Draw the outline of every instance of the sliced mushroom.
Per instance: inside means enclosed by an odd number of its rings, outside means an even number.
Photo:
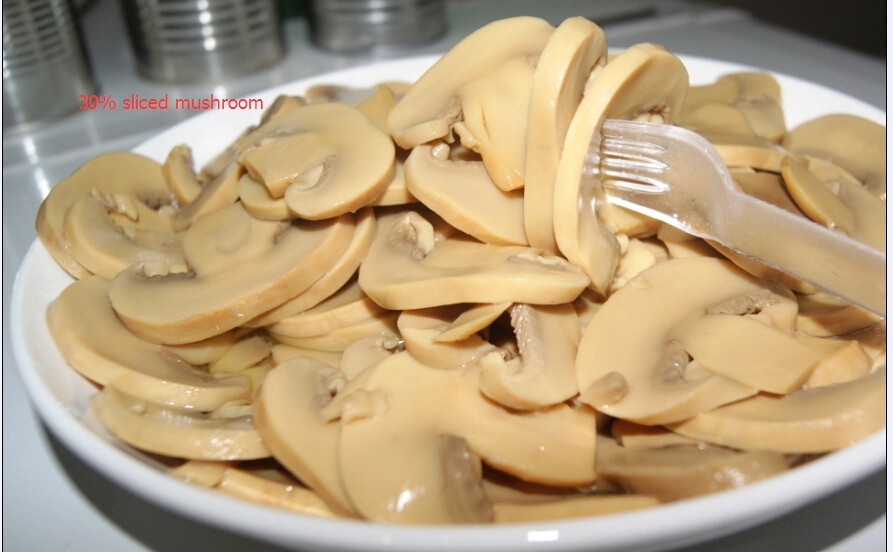
[[[779,174],[764,172],[739,172],[732,173],[735,184],[744,192],[783,209],[798,216],[804,216],[787,191],[783,180]]]
[[[585,87],[607,62],[607,43],[604,32],[597,25],[582,17],[564,19],[547,42],[538,62],[531,90],[528,124],[524,198],[524,224],[529,245],[557,253],[558,249],[553,230],[553,200],[555,175],[570,122],[582,98]]]
[[[738,449],[772,451],[792,454],[829,452],[847,446],[883,428],[886,423],[886,370],[883,366],[867,376],[853,381],[799,391],[783,397],[760,395],[698,415],[688,420],[667,426],[672,430],[688,437]]]
[[[191,202],[177,211],[173,218],[173,228],[177,231],[185,230],[192,226],[196,219],[203,215],[222,209],[233,204],[239,199],[238,190],[238,183],[244,171],[239,165],[232,163],[227,166],[216,176],[204,185],[196,198]]]
[[[175,198],[182,206],[190,203],[200,194],[202,186],[194,169],[191,148],[185,144],[180,144],[171,149],[162,167],[163,175]]]
[[[208,364],[222,357],[233,345],[237,339],[236,330],[231,330],[201,341],[180,345],[162,345],[161,349],[170,353],[182,359],[192,365],[199,366]]]
[[[241,161],[252,176],[266,186],[274,198],[284,197],[289,208],[301,218],[318,220],[356,211],[382,195],[394,174],[395,152],[393,143],[389,137],[378,129],[358,109],[342,104],[324,103],[305,106],[274,118],[245,139]]]
[[[658,505],[659,501],[654,497],[638,494],[599,495],[571,497],[558,500],[525,504],[497,503],[493,505],[495,523],[520,523],[541,522],[550,520],[569,519],[629,511]]]
[[[149,158],[130,152],[111,152],[94,157],[54,187],[41,204],[36,217],[36,230],[43,244],[58,263],[74,277],[81,278],[91,273],[83,267],[66,251],[67,243],[63,229],[64,216],[69,207],[82,196],[90,193],[93,189],[110,194],[118,193],[133,197],[150,206],[169,205],[173,200],[173,195],[163,176],[160,164]]]
[[[756,390],[724,376],[716,375],[692,381],[683,378],[688,356],[672,335],[677,326],[709,312],[751,312],[759,309],[762,316],[776,317],[779,327],[792,324],[795,310],[790,292],[772,283],[754,279],[727,261],[718,259],[693,257],[660,263],[644,271],[611,296],[594,316],[582,338],[576,360],[577,379],[582,401],[612,416],[650,425],[682,420],[724,404],[752,396]],[[610,404],[604,402],[604,386],[616,387],[618,378],[622,378],[628,390]]]
[[[873,362],[871,357],[866,351],[858,340],[832,339],[810,336],[803,334],[795,334],[796,339],[805,345],[815,350],[821,355],[821,359],[812,371],[809,378],[804,385],[805,389],[847,382],[866,376],[872,369]]]
[[[120,391],[143,400],[169,406],[206,411],[214,410],[228,402],[250,398],[251,385],[243,376],[228,374],[212,374],[188,364],[165,348],[145,341],[132,334],[117,318],[108,298],[108,281],[95,275],[77,281],[67,287],[49,307],[47,313],[47,324],[54,341],[69,364],[82,375],[101,385],[115,384]]]
[[[304,356],[321,361],[334,368],[338,368],[342,359],[342,352],[337,352],[319,351],[291,346],[285,344],[277,343],[272,348],[272,359],[274,366],[280,365],[297,356]]]
[[[369,204],[372,206],[385,207],[390,206],[405,205],[418,202],[418,199],[413,196],[407,188],[404,167],[405,161],[409,154],[405,149],[396,149],[394,177],[380,196]]]
[[[116,224],[109,211],[114,208],[114,199],[105,194],[96,192],[80,197],[66,212],[63,224],[63,231],[68,243],[67,252],[82,266],[92,273],[107,279],[114,278],[119,272],[136,263],[163,266],[169,272],[186,272],[186,266],[182,246],[183,234],[172,230],[169,220],[166,229],[145,228],[139,223],[123,227]]]
[[[322,276],[308,288],[297,296],[246,323],[245,326],[258,327],[273,324],[285,318],[312,308],[344,286],[355,274],[376,235],[378,226],[375,215],[371,208],[364,208],[355,214],[356,228],[353,236],[347,248],[335,264]]]
[[[826,292],[821,292],[813,294],[797,296],[799,307],[796,323],[796,329],[806,334],[819,337],[840,336],[847,335],[871,326],[880,320],[879,316],[864,309],[855,306],[837,297]]]
[[[448,154],[449,146],[441,144],[435,147],[427,145],[416,146],[405,162],[404,167],[407,189],[411,194],[454,227],[486,243],[501,245],[528,245],[524,227],[524,194],[520,191],[504,191],[495,186],[481,161],[450,160]]]
[[[449,369],[456,368],[480,359],[491,351],[497,351],[496,347],[487,342],[475,333],[471,333],[467,338],[444,343],[435,340],[457,318],[464,309],[464,305],[447,305],[423,309],[403,311],[396,322],[406,350],[421,363],[434,368]]]
[[[613,292],[620,288],[643,270],[658,263],[668,259],[668,254],[665,248],[658,243],[641,240],[637,238],[629,239],[622,235],[618,235],[622,253],[613,279],[609,290]]]
[[[775,143],[760,137],[739,135],[720,132],[704,131],[700,133],[708,139],[720,155],[727,166],[731,168],[749,168],[777,173],[781,172],[781,162],[787,157],[792,156],[792,153]],[[794,156],[799,161],[799,156]]]
[[[510,301],[500,303],[475,305],[465,310],[444,330],[434,338],[434,342],[446,343],[463,340],[485,329],[505,312],[511,305]]]
[[[227,373],[238,373],[257,364],[270,356],[272,351],[269,338],[257,332],[253,332],[239,338],[225,354],[207,365],[209,372],[214,373],[222,372]]]
[[[599,129],[606,118],[643,119],[671,123],[681,106],[688,84],[688,75],[681,61],[661,47],[649,44],[640,44],[626,50],[609,63],[592,81],[570,125],[555,180],[554,211],[554,230],[557,243],[564,256],[591,278],[591,289],[603,294],[607,291],[620,257],[619,245],[613,234],[601,220],[602,210],[598,184],[584,170],[590,161],[587,156],[591,143],[600,141]]]
[[[340,329],[367,321],[383,315],[386,311],[379,306],[364,293],[356,279],[352,279],[339,290],[315,306],[302,312],[288,317],[267,327],[270,332],[291,337],[307,337],[324,335]]]
[[[862,182],[871,193],[885,201],[886,197],[886,128],[882,125],[861,117],[847,114],[833,114],[816,118],[799,125],[788,133],[782,142],[783,146],[793,152],[831,160],[851,173]]]
[[[136,265],[120,273],[111,283],[108,294],[120,319],[137,335],[154,342],[174,344],[198,341],[229,330],[299,294],[315,282],[333,266],[350,241],[355,228],[354,216],[350,215],[318,222],[297,221],[285,227],[278,223],[253,219],[239,203],[199,218],[186,234],[184,248],[191,273],[155,277],[146,275],[144,266]]]
[[[479,394],[479,370],[473,366],[451,370],[438,370],[419,364],[407,351],[385,358],[366,372],[365,393],[381,393],[384,406],[377,414],[342,423],[339,457],[342,479],[352,501],[363,516],[369,519],[419,523],[441,523],[453,521],[487,521],[489,516],[481,486],[478,455],[487,463],[523,479],[570,486],[589,483],[595,480],[593,465],[595,438],[594,414],[562,405],[540,413],[516,414],[490,403]],[[464,474],[460,480],[452,477],[458,470]]]
[[[767,451],[739,452],[719,447],[700,447],[688,445],[677,445],[654,449],[638,448],[626,448],[615,445],[598,448],[597,463],[600,475],[605,478],[616,482],[629,491],[654,497],[663,502],[689,498],[723,490],[737,488],[782,473],[789,468],[783,455]]]
[[[355,517],[356,513],[344,489],[338,467],[338,446],[341,430],[339,422],[326,423],[319,412],[345,384],[344,377],[334,368],[323,362],[305,357],[297,357],[278,366],[270,372],[254,403],[254,416],[258,431],[274,457],[296,477],[321,496],[332,509],[341,515]]]
[[[254,426],[250,416],[220,417],[214,413],[166,408],[131,397],[121,392],[112,383],[91,398],[91,408],[96,417],[110,432],[123,441],[139,449],[158,454],[189,459],[212,460],[246,460],[270,457],[270,453]]]
[[[382,310],[377,315],[355,323],[341,327],[321,335],[297,337],[276,331],[272,327],[268,327],[269,334],[280,342],[296,347],[321,351],[342,352],[351,344],[358,340],[375,336],[382,336],[388,338],[398,336],[397,320],[399,312]]]
[[[436,226],[414,211],[402,216],[374,241],[359,272],[359,284],[370,297],[385,308],[397,310],[423,308],[448,304],[510,301],[537,304],[557,304],[572,301],[589,281],[579,270],[561,258],[547,255],[541,250],[518,246],[494,246],[448,236],[456,231],[448,229],[437,217],[428,217],[435,221]]]
[[[388,125],[396,143],[405,149],[448,136],[452,126],[465,146],[480,153],[489,174],[496,185],[506,191],[524,186],[528,110],[535,63],[555,29],[543,20],[530,17],[517,17],[493,22],[470,34],[443,56],[415,82],[389,114]],[[461,113],[462,121],[454,125]]]
[[[238,196],[246,210],[254,217],[262,220],[281,221],[287,221],[296,218],[295,214],[290,210],[284,198],[274,198],[263,184],[246,172],[239,180],[237,186]]]
[[[682,445],[698,445],[697,441],[682,436],[659,426],[647,426],[616,418],[611,425],[611,434],[621,447],[630,448],[647,448],[654,449],[667,446]]]
[[[338,368],[347,380],[351,381],[366,369],[379,361],[405,349],[398,337],[377,335],[358,340],[347,346],[344,350]]]
[[[481,392],[493,400],[510,408],[521,410],[535,410],[561,403],[578,394],[574,368],[574,360],[579,342],[580,331],[576,313],[570,303],[560,305],[542,306],[519,304],[513,305],[509,311],[517,340],[520,357],[506,359],[503,351],[488,352],[481,357]]]

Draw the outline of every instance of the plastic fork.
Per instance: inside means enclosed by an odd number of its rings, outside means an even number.
[[[726,166],[716,149],[703,137],[692,131],[671,125],[606,119],[600,130],[600,143],[591,145],[585,171],[593,176],[609,202],[660,220],[692,235],[714,241],[802,280],[884,317],[886,313],[886,254],[838,232],[746,194],[736,187]]]

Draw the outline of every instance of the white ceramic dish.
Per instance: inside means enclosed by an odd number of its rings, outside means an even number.
[[[482,527],[397,527],[342,520],[316,519],[258,506],[176,480],[148,457],[115,441],[89,417],[88,403],[97,388],[69,368],[53,343],[43,317],[47,306],[72,280],[36,241],[22,263],[12,292],[11,331],[16,360],[33,403],[47,426],[75,453],[100,472],[143,498],[184,516],[286,547],[319,550],[415,551],[420,550],[537,550],[560,551],[583,550],[656,550],[707,540],[764,522],[845,487],[881,469],[886,463],[886,429],[848,448],[771,479],[739,489],[635,512],[577,520]],[[190,143],[198,165],[209,159],[259,117],[259,111],[213,111],[190,119],[140,146],[137,151],[163,161],[172,145]],[[886,114],[859,101],[823,87],[777,74],[783,90],[783,105],[789,128],[818,115],[833,112],[849,112],[886,124]],[[282,93],[301,93],[313,84],[330,83],[361,87],[388,80],[414,80],[437,58],[427,57],[379,64],[323,75],[260,93],[266,104]],[[711,82],[720,74],[749,68],[718,61],[683,57],[694,84]]]

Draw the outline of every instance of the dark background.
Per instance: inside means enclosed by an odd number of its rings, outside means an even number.
[[[887,46],[887,7],[884,1],[870,0],[703,0],[707,3],[739,8],[750,12],[756,19],[847,47],[886,60]]]

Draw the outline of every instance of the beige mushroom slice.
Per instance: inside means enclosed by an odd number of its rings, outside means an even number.
[[[563,259],[548,255],[542,250],[519,246],[495,246],[449,236],[455,232],[436,217],[428,215],[437,227],[416,212],[408,212],[380,234],[373,243],[359,272],[360,287],[382,307],[395,310],[423,308],[448,304],[510,301],[535,304],[558,304],[572,301],[588,283],[588,278],[578,269]]]
[[[357,279],[352,279],[339,290],[315,306],[303,312],[288,317],[268,326],[268,330],[275,334],[293,337],[307,337],[323,335],[346,327],[365,322],[383,315],[386,311],[369,298],[360,287]]]
[[[744,313],[758,311],[778,327],[792,326],[796,307],[789,292],[775,284],[753,278],[725,260],[694,257],[663,262],[647,269],[610,297],[594,316],[582,338],[576,360],[577,379],[582,401],[609,415],[648,425],[656,425],[682,420],[724,404],[752,396],[757,390],[720,374],[692,381],[683,378],[689,357],[671,334],[683,323],[708,313]],[[605,388],[616,388],[621,392],[614,402],[605,403]]]
[[[747,317],[724,314],[710,314],[696,318],[677,327],[671,334],[671,338],[677,340],[692,357],[700,361],[712,371],[726,376],[751,387],[777,394],[786,394],[796,390],[804,384],[821,358],[820,353],[800,342],[788,333]]]
[[[667,426],[672,430],[688,437],[738,449],[773,451],[790,454],[830,452],[852,444],[885,427],[886,421],[886,370],[883,366],[867,376],[853,381],[799,391],[783,397],[760,395],[698,415],[688,420]]]
[[[802,334],[795,334],[796,339],[805,345],[817,351],[822,357],[815,367],[804,385],[805,388],[812,388],[852,381],[869,374],[872,369],[873,362],[872,358],[858,340],[832,339],[815,337]]]
[[[457,368],[479,360],[490,352],[495,352],[500,355],[497,348],[474,333],[463,339],[444,343],[435,340],[464,310],[464,305],[445,305],[445,306],[403,311],[397,320],[397,325],[405,350],[421,363],[434,368],[447,369]]]
[[[524,186],[528,109],[536,61],[554,30],[546,21],[531,17],[516,17],[493,22],[472,33],[451,49],[415,82],[389,114],[388,125],[396,144],[405,149],[448,136],[453,128],[465,146],[481,154],[488,173],[499,188],[507,191]],[[461,113],[461,123],[456,123]]]
[[[317,351],[309,349],[301,348],[279,343],[272,346],[271,356],[274,366],[280,365],[297,356],[304,356],[321,361],[337,369],[342,362],[342,352],[337,352]]]
[[[481,161],[449,160],[449,146],[442,143],[434,147],[425,144],[415,147],[405,162],[404,167],[407,189],[411,194],[446,221],[459,230],[476,238],[485,243],[500,245],[528,245],[524,227],[524,197],[522,191],[503,191],[494,185]]]
[[[481,393],[506,407],[522,410],[534,410],[562,403],[578,394],[574,365],[580,334],[577,315],[570,302],[561,305],[543,306],[516,304],[510,308],[511,322],[516,335],[520,357],[506,359],[503,351],[495,351],[484,354],[480,359],[481,373]]]
[[[572,304],[577,315],[580,329],[580,334],[582,335],[592,318],[604,303],[604,298],[591,290],[586,289]]]
[[[254,402],[254,418],[259,432],[275,458],[292,474],[322,497],[332,510],[341,515],[356,517],[356,513],[344,489],[338,467],[338,444],[342,428],[338,422],[326,423],[319,412],[345,384],[344,376],[336,369],[323,362],[305,357],[297,357],[278,366],[270,372]]]
[[[677,445],[653,449],[643,448],[626,448],[615,445],[599,447],[596,460],[600,476],[616,482],[629,491],[654,497],[663,502],[685,499],[723,490],[737,488],[787,471],[789,465],[782,454],[765,451],[739,452],[719,447],[702,447],[687,445]]]
[[[237,184],[238,196],[246,210],[254,217],[262,220],[287,221],[296,218],[295,214],[290,210],[284,198],[274,198],[263,184],[246,172],[239,180]]]
[[[273,324],[285,318],[312,308],[333,294],[350,280],[355,274],[377,234],[378,225],[375,214],[371,208],[363,208],[355,214],[356,228],[353,236],[347,248],[335,264],[318,280],[297,296],[244,324],[251,327],[260,327]]]
[[[288,475],[269,475],[264,471],[253,469],[246,463],[238,465],[232,463],[199,461],[193,460],[170,470],[171,474],[187,482],[193,482],[208,488],[215,489],[235,497],[256,503],[310,515],[330,517],[335,515],[328,506],[317,494],[303,486],[300,482]]]
[[[767,202],[798,216],[805,216],[793,201],[786,188],[784,181],[781,176],[775,173],[753,171],[755,172],[732,172],[732,178],[739,189],[752,196]]]
[[[768,73],[754,72],[739,72],[722,75],[713,85],[691,87],[679,118],[679,124],[697,130],[710,130],[751,136],[756,135],[777,143],[787,131],[781,106],[781,87],[775,78]]]
[[[295,347],[332,352],[342,352],[351,344],[358,340],[375,336],[382,336],[388,338],[398,336],[397,319],[400,312],[382,310],[377,315],[361,321],[335,329],[327,333],[319,335],[298,337],[275,331],[272,326],[267,328],[268,332],[278,341]]]
[[[356,341],[346,347],[342,354],[338,368],[348,381],[352,380],[367,368],[392,355],[405,349],[399,337],[378,335],[364,338]]]
[[[378,129],[357,109],[343,104],[325,103],[305,106],[274,118],[245,139],[241,161],[252,176],[266,186],[274,198],[284,197],[289,208],[301,218],[318,220],[356,211],[381,196],[394,175],[395,149],[390,137]]]
[[[793,291],[807,295],[819,292],[819,288],[745,255],[722,245],[716,241],[708,240],[707,243],[724,257],[746,272],[760,279],[777,281],[782,283]]]
[[[511,306],[510,302],[492,303],[487,303],[475,305],[470,307],[457,316],[449,326],[433,338],[435,342],[444,343],[463,340],[475,334],[484,330]]]
[[[67,243],[63,229],[64,216],[70,206],[82,196],[90,193],[93,189],[110,194],[116,193],[131,196],[150,206],[170,205],[173,200],[173,195],[163,176],[160,164],[149,158],[130,152],[112,152],[93,157],[73,173],[53,187],[39,208],[36,219],[37,234],[48,251],[59,264],[74,277],[80,278],[91,274],[66,251]]]
[[[607,62],[607,43],[604,32],[597,25],[582,17],[573,17],[565,20],[558,26],[547,43],[538,62],[531,90],[528,124],[524,198],[524,224],[529,244],[557,253],[558,249],[553,230],[553,209],[554,181],[568,127],[582,98],[585,87]]]
[[[153,342],[175,344],[198,341],[229,330],[303,292],[331,268],[349,244],[355,229],[354,216],[349,215],[318,222],[296,221],[287,227],[275,222],[254,220],[241,205],[237,203],[199,218],[188,231],[183,246],[191,273],[152,277],[145,274],[144,266],[136,265],[120,273],[110,284],[109,293],[113,307],[126,326],[138,335]]]
[[[776,143],[780,142],[785,135],[787,130],[783,111],[779,101],[762,94],[748,95],[739,96],[731,105],[740,111],[755,135]]]
[[[382,393],[385,406],[374,415],[342,422],[339,458],[342,480],[349,496],[361,514],[368,519],[409,523],[432,523],[489,521],[489,506],[481,488],[479,457],[492,466],[523,479],[567,486],[587,484],[594,481],[595,420],[593,411],[578,411],[564,405],[542,412],[525,414],[513,413],[489,402],[480,395],[478,369],[472,366],[451,370],[440,370],[421,365],[407,351],[385,358],[366,372],[365,393]],[[460,480],[454,477],[457,472],[464,474]]]
[[[616,418],[611,425],[611,434],[621,447],[630,448],[649,448],[653,449],[667,446],[682,445],[697,445],[698,441],[687,438],[659,426],[647,426]]]
[[[678,125],[699,133],[707,133],[714,132],[751,137],[756,135],[743,112],[732,105],[716,103],[708,103],[693,109],[683,109],[676,120]]]
[[[866,310],[848,303],[841,299],[826,292],[821,292],[809,295],[801,295],[797,296],[799,307],[796,323],[796,329],[809,335],[820,337],[841,336],[850,334],[868,327],[880,320],[879,316]]]
[[[833,114],[816,118],[802,124],[791,130],[785,137],[781,144],[787,149],[798,154],[808,155],[831,160],[851,173],[862,182],[871,193],[885,201],[886,197],[886,128],[882,125],[861,117],[847,114]]]
[[[621,256],[613,279],[609,291],[613,292],[622,287],[632,278],[649,267],[668,259],[668,253],[662,245],[653,241],[647,241],[636,238],[630,239],[618,234],[617,238],[621,245]]]
[[[590,143],[600,141],[599,130],[603,121],[609,118],[640,119],[672,123],[681,106],[688,86],[688,75],[681,61],[661,47],[649,44],[639,44],[626,50],[605,66],[591,82],[570,125],[555,180],[554,211],[554,232],[559,248],[565,257],[590,277],[592,289],[604,295],[607,291],[619,260],[620,250],[617,240],[600,217],[603,213],[597,183],[593,177],[585,174]]]
[[[497,503],[493,505],[495,523],[527,523],[576,518],[624,512],[658,505],[659,501],[652,496],[628,494],[618,495],[607,495],[599,495],[571,497],[559,500],[524,504],[504,503]]]
[[[210,373],[239,373],[259,363],[271,355],[272,349],[269,338],[257,332],[253,332],[239,338],[225,354],[207,365]]]
[[[187,270],[182,247],[183,234],[172,230],[169,224],[167,229],[144,228],[140,223],[124,227],[115,223],[110,212],[114,207],[114,199],[107,195],[96,192],[82,196],[66,211],[63,224],[64,235],[68,243],[67,252],[82,266],[92,273],[107,279],[114,278],[119,272],[136,263],[163,266],[169,272],[183,272]]]
[[[795,155],[777,144],[764,138],[709,131],[700,132],[715,148],[729,168],[749,168],[776,173],[781,173],[781,163],[784,159],[793,155],[799,162],[800,156]]]
[[[220,358],[233,346],[237,339],[236,330],[231,330],[201,341],[179,345],[162,345],[161,349],[170,353],[182,359],[188,363],[197,366],[206,365]]]
[[[180,144],[171,149],[162,167],[162,172],[167,183],[179,204],[184,205],[190,203],[201,193],[202,185],[194,169],[192,151],[188,145]]]
[[[177,231],[182,231],[191,227],[198,218],[209,213],[222,209],[235,203],[239,199],[238,190],[238,183],[243,173],[243,168],[235,163],[230,163],[221,173],[205,184],[197,197],[189,204],[176,211],[173,218],[173,228]]]
[[[418,199],[413,196],[407,188],[404,167],[405,161],[409,154],[405,149],[396,149],[394,177],[388,185],[382,195],[370,203],[371,206],[386,207],[391,206],[406,205],[414,203],[418,203]]]
[[[68,286],[47,309],[47,324],[54,341],[69,364],[82,375],[101,385],[114,384],[123,392],[143,400],[170,406],[205,411],[215,410],[225,403],[250,398],[251,384],[242,376],[226,374],[212,374],[188,364],[163,347],[145,341],[135,336],[123,326],[113,310],[108,298],[108,281],[95,275],[77,281]]]
[[[123,441],[139,449],[162,455],[188,459],[211,460],[249,460],[269,457],[270,453],[257,431],[250,416],[220,417],[214,413],[166,408],[131,397],[116,389],[115,385],[109,385],[91,398],[91,408],[96,417],[110,432]]]

